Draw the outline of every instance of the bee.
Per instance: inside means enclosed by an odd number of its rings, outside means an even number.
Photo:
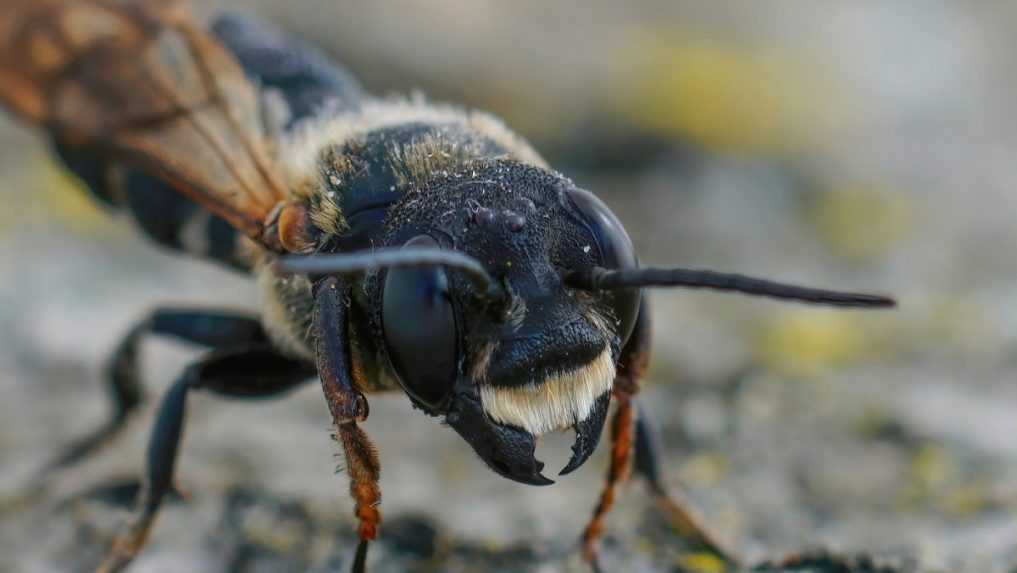
[[[53,467],[64,467],[95,451],[120,429],[141,398],[136,348],[146,336],[171,336],[202,345],[211,351],[184,369],[162,399],[149,443],[145,484],[136,512],[111,545],[100,571],[121,571],[143,547],[164,497],[170,491],[190,392],[202,390],[239,398],[274,396],[316,377],[320,381],[345,462],[360,538],[352,569],[365,570],[368,542],[376,538],[381,523],[378,454],[360,424],[369,416],[367,394],[401,390],[422,413],[438,418],[460,435],[492,471],[523,484],[550,485],[534,453],[538,436],[572,429],[576,438],[563,476],[582,466],[598,445],[613,400],[610,466],[605,487],[582,538],[585,558],[596,567],[596,547],[618,483],[627,477],[631,458],[655,497],[690,539],[734,564],[738,558],[663,486],[653,428],[637,412],[636,396],[651,353],[650,310],[643,291],[657,287],[702,288],[843,307],[874,308],[894,306],[889,297],[814,289],[710,271],[642,268],[622,223],[603,202],[556,171],[528,143],[493,116],[416,98],[386,99],[369,96],[346,70],[317,50],[240,14],[221,15],[206,29],[179,0],[6,0],[0,8],[0,99],[11,112],[40,127],[68,168],[82,179],[97,200],[126,212],[150,238],[174,251],[215,261],[255,276],[263,299],[260,316],[167,309],[157,310],[130,331],[112,357],[109,380],[116,402],[114,419],[58,456]]]

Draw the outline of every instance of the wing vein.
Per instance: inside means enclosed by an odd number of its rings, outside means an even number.
[[[206,88],[215,101],[220,102],[226,118],[233,130],[241,135],[240,140],[252,162],[269,190],[273,193],[265,197],[271,205],[284,198],[285,194],[278,181],[273,177],[269,168],[264,165],[262,155],[259,149],[255,148],[249,138],[243,136],[242,128],[226,104],[226,100],[214,79],[213,75],[204,60],[197,56],[197,50],[195,44],[195,38],[190,34],[185,34],[188,47],[194,57]]]

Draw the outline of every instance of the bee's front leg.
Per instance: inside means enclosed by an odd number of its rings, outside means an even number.
[[[354,573],[364,572],[368,542],[376,538],[381,516],[378,506],[381,498],[379,485],[380,467],[377,453],[366,434],[357,424],[366,419],[369,411],[367,402],[362,393],[355,386],[351,372],[347,331],[347,310],[349,287],[338,277],[328,277],[316,286],[316,306],[317,362],[319,375],[336,430],[335,438],[343,447],[350,484],[350,493],[355,502],[355,514],[360,521],[359,532],[360,541],[353,566]]]

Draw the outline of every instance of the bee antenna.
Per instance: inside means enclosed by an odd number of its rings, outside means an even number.
[[[706,270],[646,268],[617,270],[610,270],[599,266],[572,272],[566,276],[565,284],[586,291],[627,289],[649,287],[676,287],[708,289],[815,304],[844,307],[867,308],[889,308],[897,306],[893,298],[879,295],[825,290],[793,285],[735,274],[729,274]]]
[[[278,270],[284,273],[314,275],[332,275],[355,274],[385,268],[427,267],[440,266],[461,271],[476,288],[482,299],[494,302],[505,299],[506,295],[504,290],[477,259],[453,250],[426,248],[404,247],[380,249],[367,252],[358,252],[343,254],[294,255],[281,257],[276,264]]]

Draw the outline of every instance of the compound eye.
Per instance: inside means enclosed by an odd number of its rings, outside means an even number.
[[[394,268],[387,271],[383,289],[382,320],[385,342],[395,370],[405,390],[427,406],[439,407],[451,392],[456,377],[457,349],[457,332],[446,273],[442,267]],[[422,235],[409,240],[404,246],[440,248],[438,243],[430,236]]]
[[[574,189],[569,192],[571,200],[583,216],[597,243],[600,254],[600,266],[609,269],[624,269],[637,268],[638,264],[632,242],[620,221],[602,201],[590,192],[580,189]],[[634,327],[640,304],[640,289],[629,289],[606,292],[602,294],[618,321],[618,333],[624,346]]]

